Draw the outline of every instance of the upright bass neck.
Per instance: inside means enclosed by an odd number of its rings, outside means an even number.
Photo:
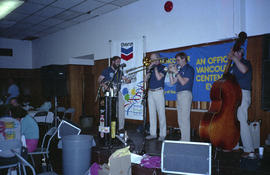
[[[229,73],[229,70],[231,66],[232,60],[230,59],[228,59],[228,62],[226,66],[225,70],[223,74],[223,76]]]
[[[240,32],[236,41],[232,49],[233,52],[236,52],[240,50],[242,45],[244,45],[246,38],[247,40],[247,35],[246,33],[242,31],[243,32]],[[226,73],[227,75],[231,66],[232,60],[230,59],[228,59],[228,62],[226,66],[225,70],[223,74],[223,77]]]

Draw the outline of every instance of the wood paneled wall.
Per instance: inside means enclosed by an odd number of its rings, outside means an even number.
[[[70,106],[74,108],[75,110],[75,115],[74,113],[75,118],[73,120],[74,122],[79,123],[79,118],[82,113],[83,89],[83,81],[82,77],[83,73],[83,68],[79,66],[70,65],[69,67],[68,65],[69,79],[68,83],[70,98]]]
[[[68,94],[64,97],[57,97],[57,106],[62,106],[66,108],[71,107],[75,109],[75,114],[72,120],[77,123],[79,123],[80,116],[83,114],[92,116],[96,113],[93,109],[94,104],[94,90],[95,86],[93,73],[92,70],[92,66],[70,65],[62,65],[67,71],[67,90]],[[7,93],[8,85],[8,78],[15,78],[16,83],[19,87],[22,95],[26,91],[30,91],[30,106],[38,107],[48,100],[52,102],[52,111],[54,111],[54,97],[49,98],[43,97],[43,89],[42,84],[41,69],[0,69],[0,82],[1,80],[0,89],[1,95],[5,95]],[[83,109],[83,103],[86,104]]]
[[[248,38],[247,58],[249,59],[252,65],[253,70],[252,91],[252,100],[251,105],[249,109],[249,120],[251,121],[258,120],[262,119],[261,130],[261,144],[264,144],[265,140],[270,132],[270,111],[266,111],[262,110],[261,106],[262,88],[262,74],[263,54],[263,49],[262,43],[263,45],[263,40],[265,36],[254,36],[256,37],[252,37]]]
[[[42,85],[40,75],[40,70],[38,69],[9,69],[1,68],[0,71],[0,95],[1,97],[5,95],[7,95],[8,85],[8,80],[9,78],[13,78],[15,82],[20,88],[20,94],[22,94],[22,100],[26,100],[29,99],[31,103],[34,107],[40,106],[43,102],[45,100],[43,96],[42,95]]]
[[[75,113],[73,121],[79,124],[80,120],[80,116],[95,116],[94,104],[95,88],[95,77],[92,71],[93,71],[93,66],[70,65],[69,65],[68,68],[69,76],[68,81],[69,93],[70,103],[70,107],[76,108],[75,109]]]

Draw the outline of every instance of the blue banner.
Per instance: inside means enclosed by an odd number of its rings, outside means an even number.
[[[180,52],[184,52],[188,55],[189,63],[194,69],[195,73],[194,77],[193,92],[193,101],[210,101],[210,90],[214,82],[221,78],[225,69],[226,65],[228,61],[227,55],[235,42],[231,42],[227,43],[215,45],[191,48],[189,49],[176,52],[165,52],[159,53],[161,57],[169,58],[163,65],[168,66],[169,63],[175,64],[175,55]],[[165,100],[172,101],[176,101],[176,96],[175,85],[171,85],[169,80],[169,76],[167,73],[165,80],[165,85],[164,89],[165,95]],[[244,44],[244,48],[246,51],[247,42]]]

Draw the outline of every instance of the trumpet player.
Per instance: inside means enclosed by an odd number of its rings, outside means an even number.
[[[149,88],[148,93],[148,105],[149,111],[150,131],[150,135],[146,136],[146,139],[150,140],[151,139],[156,139],[157,137],[157,115],[158,113],[159,121],[159,136],[158,140],[161,141],[165,140],[166,134],[166,123],[165,110],[164,87],[165,74],[164,67],[160,62],[160,58],[159,54],[155,53],[154,53],[150,55],[151,62],[149,66],[145,79],[148,83]]]
[[[177,65],[170,65],[169,68],[170,76],[169,74],[171,84],[175,84],[176,82],[177,103],[177,109],[178,123],[181,133],[181,140],[184,141],[190,141],[190,114],[192,99],[192,90],[194,78],[194,71],[193,67],[188,64],[188,62],[187,55],[183,52],[179,52],[181,53],[176,54],[175,58],[176,58]]]

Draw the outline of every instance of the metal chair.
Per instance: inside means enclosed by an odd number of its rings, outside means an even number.
[[[12,151],[15,155],[20,163],[21,167],[22,165],[23,173],[24,175],[28,175],[26,169],[26,167],[29,167],[33,175],[36,175],[36,173],[34,167],[26,160],[19,154],[15,151],[13,149]],[[58,175],[56,173],[51,171],[52,172],[44,172],[37,175]]]
[[[14,168],[15,167],[19,169],[20,167],[20,165],[18,161],[15,163],[4,165],[0,165],[0,169],[7,169]],[[21,172],[19,172],[19,175],[21,175]],[[1,170],[0,172],[1,174]]]
[[[66,115],[69,114],[70,114],[70,120],[72,120],[75,112],[75,109],[73,108],[68,108],[64,113],[63,119],[64,118],[66,118]]]
[[[48,111],[40,111],[36,113],[33,118],[35,119],[37,123],[52,124],[54,119],[54,114],[52,112]]]
[[[57,107],[57,112],[63,112],[63,114],[66,110],[66,108],[64,107]]]
[[[12,151],[15,155],[22,166],[23,172],[25,175],[27,175],[25,166],[28,166],[31,170],[33,175],[36,175],[35,169],[33,168],[31,164],[26,161],[20,154],[13,150]]]
[[[57,120],[61,121],[63,119],[66,109],[67,108],[63,107],[59,106],[61,107],[57,107],[55,112],[55,116],[57,119]]]
[[[30,155],[32,163],[33,163],[33,164],[35,168],[35,163],[33,157],[33,155],[41,155],[43,156],[43,160],[45,161],[49,161],[49,150],[51,141],[56,134],[57,132],[57,127],[53,127],[49,129],[44,136],[42,140],[42,142],[41,147],[37,148],[34,152],[29,152],[28,155]],[[50,165],[50,167],[52,171],[52,167]]]

